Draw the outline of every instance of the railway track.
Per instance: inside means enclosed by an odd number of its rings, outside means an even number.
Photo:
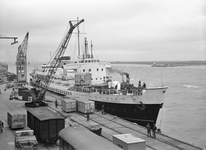
[[[144,129],[144,132],[140,131],[135,129],[119,123],[114,120],[116,119],[110,121],[114,122],[122,127],[124,127],[136,132],[137,132],[145,136],[147,136],[145,132],[146,132],[146,129]],[[180,147],[168,142],[167,141],[163,139],[158,136],[158,138],[154,139],[160,141],[161,142],[171,146],[180,150],[182,150],[185,148]],[[113,128],[110,128],[106,126],[103,124],[101,124],[101,125],[106,127],[112,130],[121,134],[123,133],[119,131],[118,131]],[[93,114],[99,117],[101,117],[109,121],[106,117],[103,117],[103,115]],[[157,150],[156,148],[150,146],[150,145],[147,144],[145,145],[152,149]],[[93,121],[95,121],[94,119]]]
[[[129,129],[134,132],[141,134],[146,137],[146,130],[143,126],[141,131],[134,128],[124,125],[116,121],[116,119],[109,119],[103,115],[97,113],[93,113],[95,114],[90,115],[90,121],[91,119],[94,123],[95,122],[101,126],[109,129],[120,134],[123,134],[123,132],[122,132],[117,129],[107,126],[111,120],[112,123],[116,123],[116,124],[121,127],[118,128],[124,128],[122,127]],[[162,134],[158,133],[157,136],[157,138],[153,140],[156,140],[162,144],[164,144],[171,147],[171,148],[175,150],[175,149],[180,150],[191,149],[191,147],[198,150],[202,150],[201,148],[194,146],[193,146],[188,143],[178,140]],[[106,120],[102,122],[107,122],[107,124],[104,123],[100,123],[95,119],[100,117],[105,119]],[[146,143],[146,146],[151,149],[153,150],[157,150],[159,149],[151,145]],[[86,118],[87,117],[83,114],[77,112],[78,115],[82,115],[81,116]],[[106,139],[110,140],[112,143],[112,140],[108,138]],[[82,125],[88,128],[88,127],[82,124],[80,125]],[[180,145],[185,145],[182,147],[178,145]],[[134,126],[136,126],[135,123]]]

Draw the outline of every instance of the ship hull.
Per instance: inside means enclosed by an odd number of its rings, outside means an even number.
[[[90,93],[86,93],[75,91],[65,89],[57,88],[59,87],[50,86],[48,90],[52,92],[60,94],[66,96],[72,96],[90,100],[95,102],[95,109],[98,111],[103,111],[109,114],[120,117],[121,118],[138,124],[142,126],[146,126],[148,122],[151,126],[155,123],[156,123],[159,112],[163,105],[164,94],[167,88],[167,87],[163,88],[148,90],[143,96],[115,95],[100,94]],[[34,82],[29,83],[33,86],[38,86],[39,88],[39,85]],[[102,106],[104,106],[104,110],[102,110]],[[154,98],[155,100],[157,102],[154,102]],[[157,98],[154,97],[159,97]]]
[[[148,122],[151,126],[152,125],[155,123],[156,123],[160,108],[161,108],[163,104],[149,104],[145,105],[137,104],[121,104],[115,103],[97,102],[96,100],[95,104],[95,108],[98,110],[101,110],[103,104],[104,106],[104,112],[105,112],[112,115],[117,116],[123,119],[127,120],[131,122],[137,123],[138,125],[145,126],[146,126]]]

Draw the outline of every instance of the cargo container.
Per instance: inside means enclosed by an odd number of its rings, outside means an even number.
[[[47,107],[41,107],[37,108],[27,108],[27,117],[28,127],[34,130],[34,134],[36,135],[38,141],[44,143],[56,143],[56,142],[58,139],[58,135],[59,131],[63,129],[65,126],[65,119],[57,113],[53,111]]]
[[[75,85],[90,85],[91,83],[91,78],[92,80],[91,73],[77,73],[79,74],[75,74]]]
[[[26,114],[20,111],[10,111],[12,112],[7,112],[7,122],[10,128],[13,129],[23,128],[26,127]]]
[[[62,99],[61,102],[61,107],[64,112],[71,112],[76,111],[76,100],[74,100],[70,98],[64,98],[66,99]]]
[[[95,110],[95,105],[93,101],[85,100],[79,100],[78,98],[77,103],[77,110],[82,113],[93,113]]]
[[[64,129],[59,132],[59,138],[60,136],[59,145],[61,150],[123,150],[111,142],[104,138],[93,133],[87,129],[81,126],[76,126],[78,127],[68,127]]]
[[[131,134],[120,134],[118,135],[113,135],[113,143],[118,146],[122,148],[124,150],[146,150],[146,141]]]
[[[22,100],[27,101],[31,100],[30,99],[30,97],[34,98],[35,100],[36,96],[36,95],[34,91],[32,90],[23,90],[21,93],[22,96]]]
[[[17,77],[16,74],[12,73],[9,73],[7,76],[7,81],[12,81],[16,80]]]
[[[22,96],[22,91],[24,90],[28,90],[28,88],[24,87],[20,87],[22,88],[18,88],[18,95],[21,96]]]

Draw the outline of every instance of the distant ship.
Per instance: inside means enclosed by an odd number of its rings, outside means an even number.
[[[163,105],[165,94],[168,88],[167,86],[157,87],[148,87],[140,83],[137,87],[130,83],[130,78],[128,73],[123,72],[119,72],[122,77],[122,81],[119,81],[111,77],[112,67],[109,62],[103,62],[98,59],[94,58],[92,49],[93,45],[91,43],[91,51],[89,55],[88,49],[88,45],[85,37],[85,50],[82,55],[78,55],[75,61],[71,60],[70,56],[61,57],[61,65],[58,69],[52,81],[49,86],[49,90],[53,92],[61,94],[67,96],[75,96],[83,99],[87,99],[95,102],[95,108],[98,110],[102,110],[105,112],[119,117],[138,124],[144,126],[148,123],[152,124],[156,123],[159,112]],[[33,86],[39,86],[44,87],[44,83],[45,77],[50,66],[48,65],[43,65],[40,69],[35,67],[30,75],[31,76],[30,83]]]

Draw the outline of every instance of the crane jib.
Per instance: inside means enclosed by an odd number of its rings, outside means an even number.
[[[39,93],[37,97],[37,101],[42,101],[44,98],[46,91],[47,91],[51,81],[52,77],[55,73],[57,69],[60,64],[61,60],[60,59],[64,54],[70,39],[73,31],[75,28],[83,22],[84,22],[84,19],[81,20],[75,24],[73,25],[71,21],[69,21],[70,27],[70,28],[66,35],[63,39],[61,43],[56,51],[56,53],[54,57],[53,57],[51,61],[50,59],[50,64],[51,66],[48,72],[47,71],[46,80],[43,81],[44,88]]]

